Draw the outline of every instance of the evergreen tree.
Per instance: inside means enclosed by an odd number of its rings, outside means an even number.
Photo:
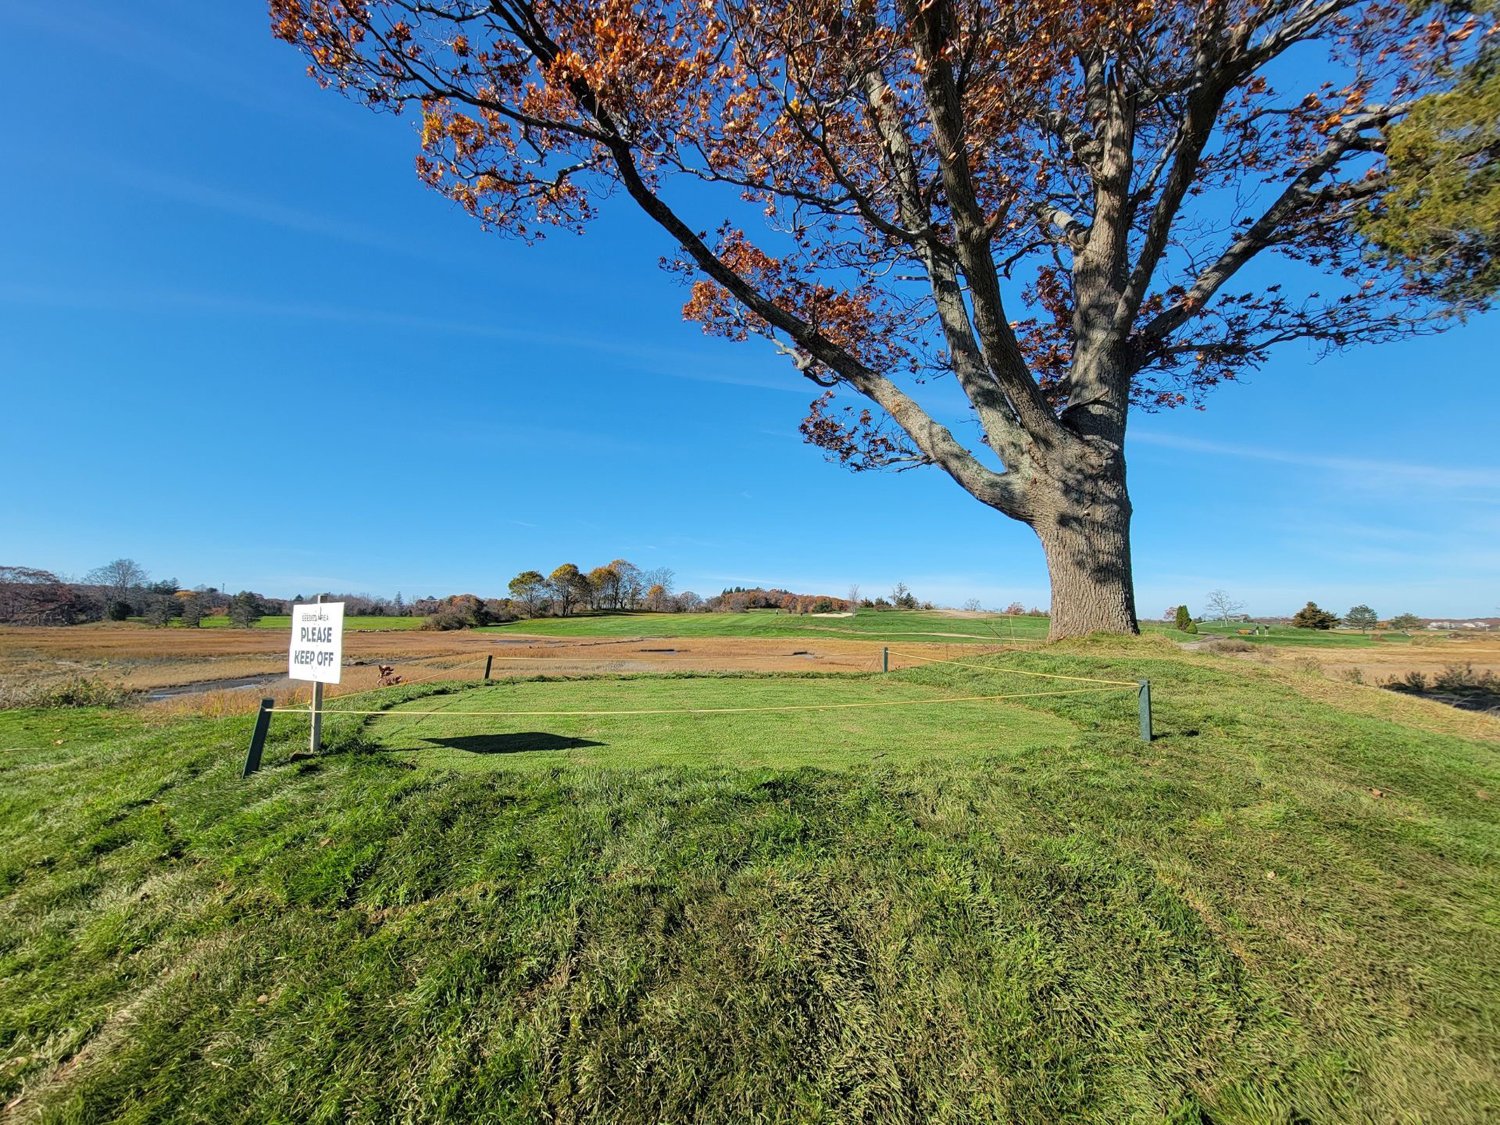
[[[1340,624],[1340,617],[1323,610],[1310,600],[1304,608],[1293,617],[1292,624],[1298,628],[1329,630]]]
[[[1393,617],[1389,623],[1390,628],[1409,634],[1413,630],[1421,627],[1421,621],[1415,614],[1404,613]]]
[[[233,625],[240,628],[252,628],[264,614],[263,602],[257,594],[247,591],[242,591],[230,598],[229,609],[229,617]]]
[[[1500,41],[1482,34],[1469,40],[1480,44],[1460,70],[1452,89],[1422,98],[1405,118],[1389,128],[1386,152],[1389,164],[1385,178],[1390,186],[1376,204],[1363,210],[1359,223],[1363,233],[1417,284],[1431,284],[1460,310],[1485,308],[1500,290],[1500,108]],[[1478,14],[1493,15],[1500,7],[1496,0],[1472,0],[1466,6]]]
[[[181,622],[186,627],[199,627],[203,616],[207,611],[206,600],[202,594],[195,592],[181,600]]]

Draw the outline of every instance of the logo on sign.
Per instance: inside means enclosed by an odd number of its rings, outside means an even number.
[[[289,678],[324,683],[339,683],[342,663],[342,632],[344,603],[321,603],[293,606],[289,669]]]

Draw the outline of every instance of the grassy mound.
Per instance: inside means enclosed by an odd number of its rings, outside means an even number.
[[[1135,693],[1003,674],[970,676],[959,683],[947,668],[889,676],[639,676],[561,681],[547,679],[479,688],[398,705],[366,722],[368,736],[395,757],[426,769],[548,768],[565,765],[609,767],[659,765],[789,769],[806,765],[834,769],[978,759],[1002,750],[1010,754],[1039,752],[1072,744],[1075,728],[1067,720],[1022,706],[1035,691],[1078,690],[1099,697],[1110,693],[1114,709],[1123,718],[1135,713]],[[991,699],[1015,693],[1023,699]]]
[[[1093,1121],[1486,1120],[1500,1100],[1500,822],[1494,722],[1373,690],[1191,653],[1158,643],[1078,645],[1004,658],[1012,668],[1154,681],[1159,740],[1139,743],[1129,693],[835,712],[569,718],[461,716],[456,711],[581,711],[586,703],[923,698],[1009,691],[1005,675],[941,666],[884,677],[546,681],[435,694],[396,689],[388,715],[331,718],[331,751],[293,761],[306,726],[279,714],[263,773],[241,782],[246,721],[153,722],[136,712],[14,712],[0,715],[0,1100],[18,1120],[472,1120]]]

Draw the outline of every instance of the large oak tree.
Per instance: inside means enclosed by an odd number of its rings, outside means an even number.
[[[935,465],[981,502],[1030,526],[1041,540],[1052,579],[1052,636],[1135,629],[1124,440],[1130,409],[1196,404],[1207,389],[1263,362],[1275,344],[1307,339],[1333,347],[1390,340],[1437,323],[1441,294],[1426,276],[1380,265],[1359,232],[1390,189],[1383,137],[1419,97],[1442,91],[1487,29],[1482,17],[1394,2],[1339,0],[791,0],[270,0],[274,33],[307,52],[314,76],[377,109],[421,113],[420,175],[492,228],[527,238],[587,225],[606,196],[625,194],[667,233],[692,290],[685,311],[715,334],[769,337],[821,391],[801,430],[851,469]],[[923,402],[933,380],[953,381],[971,404],[971,418],[948,417]]]

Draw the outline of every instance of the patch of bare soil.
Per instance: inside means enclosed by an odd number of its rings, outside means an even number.
[[[394,666],[394,674],[408,683],[441,678],[480,679],[488,660],[493,678],[665,672],[873,672],[881,667],[881,643],[867,640],[787,638],[670,638],[533,637],[455,632],[351,632],[345,633],[343,679],[329,694],[369,691],[378,686],[380,665]],[[99,677],[139,692],[188,685],[209,689],[227,680],[263,679],[252,687],[278,697],[294,690],[290,680],[263,681],[285,672],[288,638],[282,630],[160,630],[125,624],[58,628],[0,628],[0,680],[10,684],[52,683],[80,676]],[[995,645],[960,645],[904,642],[901,649],[918,657],[962,660],[967,653],[995,650]],[[893,667],[909,662],[893,657]]]

